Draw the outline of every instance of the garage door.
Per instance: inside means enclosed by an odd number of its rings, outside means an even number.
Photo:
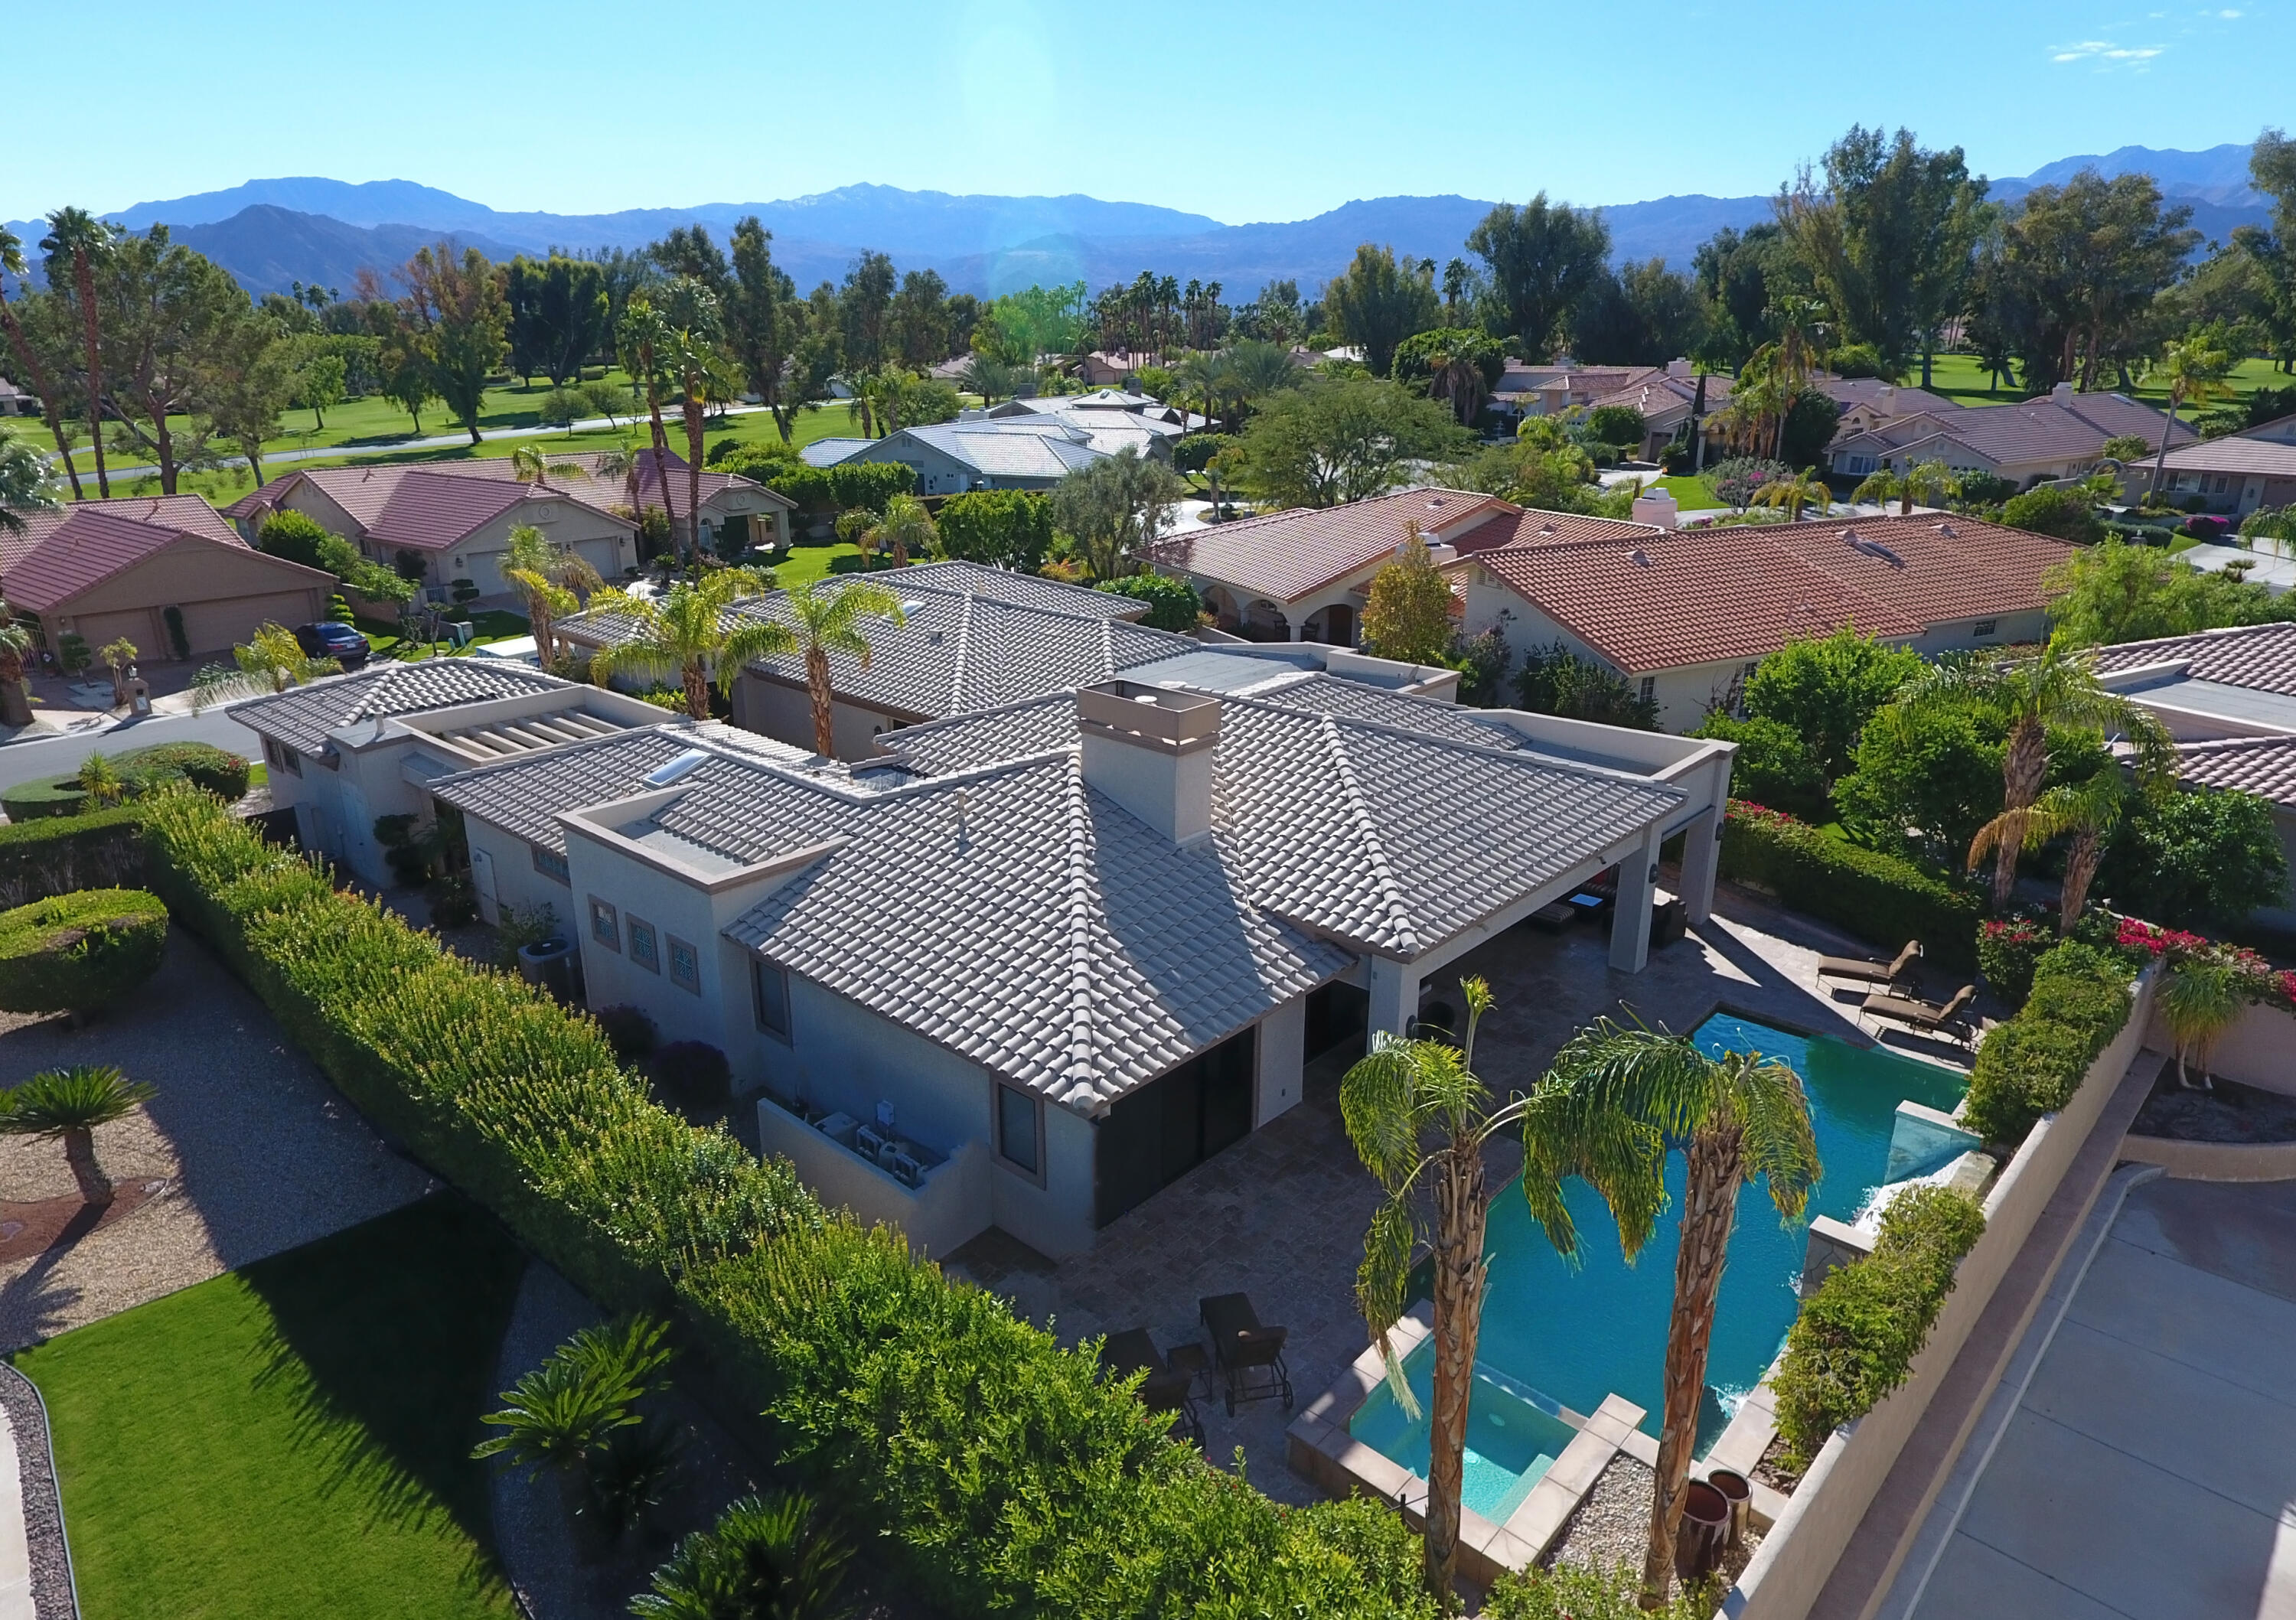
[[[182,605],[185,638],[193,655],[220,651],[249,641],[257,628],[266,623],[275,623],[290,629],[310,620],[311,601],[308,593],[297,592],[216,600]]]
[[[123,636],[138,649],[139,658],[154,659],[170,657],[171,653],[160,641],[153,615],[148,610],[138,610],[100,614],[78,615],[72,620],[72,631],[84,638],[92,652]]]
[[[482,553],[466,553],[464,559],[466,566],[459,571],[450,571],[447,577],[450,580],[465,577],[476,581],[481,596],[504,594],[510,589],[502,577],[501,568],[507,552],[497,551]]]
[[[624,565],[620,558],[617,542],[610,538],[577,542],[572,548],[576,554],[590,564],[604,580],[614,581],[620,577]]]

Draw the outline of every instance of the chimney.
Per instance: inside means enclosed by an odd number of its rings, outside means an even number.
[[[1656,487],[1636,496],[1630,512],[1634,521],[1671,529],[1679,527],[1677,504],[1671,491],[1663,487]]]
[[[1197,845],[1210,837],[1213,766],[1219,733],[1221,707],[1217,698],[1116,679],[1078,690],[1078,699],[1082,769],[1086,783],[1184,848]]]
[[[1896,414],[1896,388],[1894,384],[1883,383],[1877,391],[1877,407],[1882,415],[1888,416]]]
[[[1692,362],[1687,357],[1679,357],[1667,363],[1666,373],[1669,379],[1688,380],[1693,374]]]
[[[2071,409],[2074,404],[2075,393],[2073,385],[2069,381],[2062,381],[2054,384],[2051,391],[2051,397],[2054,404],[2063,408]]]

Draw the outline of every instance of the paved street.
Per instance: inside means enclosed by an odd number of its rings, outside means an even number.
[[[155,715],[98,731],[26,739],[0,745],[0,788],[71,772],[92,752],[117,753],[130,749],[169,742],[202,741],[254,759],[261,758],[259,738],[217,709],[199,715]]]

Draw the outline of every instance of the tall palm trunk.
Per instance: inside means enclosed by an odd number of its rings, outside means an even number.
[[[655,454],[654,470],[662,488],[662,500],[666,514],[668,510],[667,463],[669,449],[660,406],[659,380],[652,345],[648,343],[641,346],[641,363],[646,373],[644,385],[651,427],[651,443]],[[675,561],[677,548],[674,524],[671,530],[671,546]],[[635,467],[632,474],[634,492],[639,486]],[[633,510],[637,511],[634,498]]]
[[[2067,854],[2061,893],[2059,928],[2060,937],[2070,937],[2085,906],[2087,892],[2100,865],[2103,850],[2102,830],[2092,826],[2077,829]]]
[[[709,704],[709,675],[704,663],[700,659],[689,659],[684,665],[682,670],[684,691],[687,713],[694,721],[708,721],[710,717]]]
[[[1436,1225],[1432,1286],[1436,1329],[1431,1406],[1431,1460],[1423,1544],[1425,1583],[1439,1599],[1447,1600],[1455,1582],[1462,1511],[1463,1458],[1486,1276],[1484,1248],[1488,1208],[1480,1144],[1470,1133],[1456,1133],[1435,1183]]]
[[[7,304],[4,290],[0,290],[0,323],[4,323],[13,349],[23,366],[27,377],[42,399],[44,415],[69,478],[75,502],[86,498],[64,428],[55,389],[25,338],[14,312]]]
[[[698,396],[699,379],[688,378],[682,406],[689,449],[687,470],[688,503],[686,514],[687,541],[691,555],[698,564],[700,554],[699,528],[699,481],[703,455],[704,419],[703,402]]]
[[[2185,388],[2184,381],[2180,379],[2172,387],[2167,421],[2163,428],[2150,480],[2148,494],[2157,499],[2160,494],[2165,456],[2174,428],[2177,424],[2177,413],[2181,405]]]
[[[1668,1592],[1706,1385],[1705,1375],[1718,1293],[1742,1170],[1742,1128],[1726,1113],[1693,1135],[1687,1151],[1683,1215],[1664,1377],[1665,1394],[1653,1506],[1640,1601],[1645,1610],[1662,1606]]]
[[[806,667],[816,751],[825,758],[834,758],[833,699],[831,668],[826,650],[816,642],[806,648]]]
[[[87,357],[88,408],[92,444],[100,496],[109,500],[108,474],[102,438],[102,383],[99,324],[94,296],[93,265],[84,250],[75,250],[75,279],[82,306]]]
[[[2024,840],[2024,816],[2039,797],[2046,770],[2046,736],[2040,722],[2030,718],[2018,721],[2012,729],[2004,759],[2005,827],[1997,852],[1991,899],[1996,912],[2005,912],[2012,902],[2019,855]]]
[[[100,1207],[109,1207],[114,1199],[113,1187],[96,1160],[91,1128],[77,1125],[62,1132],[67,1162],[74,1176],[84,1205]]]

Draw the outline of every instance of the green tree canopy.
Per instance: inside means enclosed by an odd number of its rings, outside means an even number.
[[[2090,500],[2078,490],[2044,486],[2013,495],[2002,508],[2000,520],[2006,526],[2085,544],[2095,544],[2106,534]]]
[[[2054,631],[2078,645],[2098,646],[2191,634],[2202,630],[2267,622],[2296,615],[2296,601],[2273,595],[2267,587],[2214,571],[2202,571],[2158,548],[2130,544],[2110,536],[2100,544],[2074,552],[2045,576]]]
[[[1054,525],[1074,542],[1090,577],[1097,582],[1119,578],[1139,571],[1141,557],[1185,491],[1179,478],[1160,462],[1127,447],[1066,475],[1051,493]]]
[[[2124,816],[2105,856],[2097,882],[2122,910],[2166,927],[2214,931],[2238,922],[2255,908],[2284,904],[2287,896],[2288,866],[2269,801],[2249,793],[2202,790],[2175,791]]]
[[[1549,202],[1543,191],[1522,207],[1501,202],[1470,232],[1464,245],[1484,261],[1497,330],[1519,341],[1531,358],[1548,357],[1575,305],[1603,274],[1611,241],[1598,211]]]
[[[1429,270],[1407,258],[1399,264],[1391,249],[1366,243],[1359,246],[1347,271],[1325,285],[1324,301],[1332,327],[1349,342],[1364,348],[1365,362],[1375,377],[1389,376],[1397,348],[1406,338],[1435,325],[1441,308]]]
[[[434,248],[421,248],[402,273],[409,288],[405,304],[411,323],[426,336],[432,389],[476,445],[481,441],[479,424],[487,380],[507,359],[507,308],[501,274],[476,248],[465,248],[458,258],[443,240]]]
[[[1363,649],[1374,656],[1414,664],[1439,663],[1453,638],[1450,611],[1454,598],[1448,583],[1432,561],[1431,551],[1415,522],[1406,522],[1405,540],[1396,557],[1373,575],[1362,618]]]
[[[1920,657],[1907,649],[1885,644],[1849,626],[1824,637],[1796,640],[1760,661],[1745,687],[1742,704],[1749,717],[1781,723],[1800,739],[1823,781],[1829,785],[1850,770],[1855,752],[1869,721],[1922,667]]]
[[[1326,507],[1359,500],[1387,490],[1412,459],[1442,457],[1462,452],[1469,442],[1443,404],[1416,397],[1392,380],[1360,380],[1317,382],[1276,395],[1266,401],[1242,434],[1240,483],[1258,499],[1281,506]]]

